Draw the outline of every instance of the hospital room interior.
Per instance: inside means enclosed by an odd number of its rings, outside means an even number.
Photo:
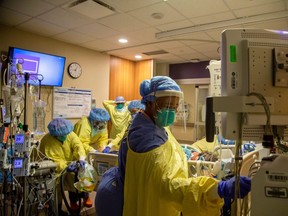
[[[271,216],[288,216],[288,12],[288,0],[108,0],[0,0],[0,49],[1,53],[0,116],[0,216],[36,215],[131,216],[164,216],[160,210],[147,214],[138,209],[137,214],[127,213],[133,202],[127,200],[129,169],[132,156],[129,140],[130,132],[145,126],[140,124],[134,127],[142,116],[149,116],[148,110],[156,110],[152,122],[176,142],[175,153],[185,165],[180,168],[185,171],[182,178],[190,182],[200,178],[211,180],[218,188],[216,213],[193,214],[193,205],[199,210],[202,202],[197,200],[210,195],[199,195],[188,212],[185,204],[186,192],[177,204],[159,195],[158,199],[176,210],[165,215]],[[123,158],[126,167],[123,198],[124,203],[119,214],[105,213],[106,209],[96,202],[102,203],[99,193],[103,185],[104,174],[123,165]],[[160,109],[156,103],[163,98],[170,98],[166,108],[167,114],[160,127],[157,120]],[[168,83],[162,88],[154,87],[148,94],[145,83],[153,84],[154,79],[157,85],[163,80]],[[249,183],[243,196],[243,179]],[[171,108],[175,96],[179,102],[176,107]],[[171,169],[176,163],[169,163]],[[148,201],[142,204],[149,207]],[[136,165],[144,169],[142,164]]]

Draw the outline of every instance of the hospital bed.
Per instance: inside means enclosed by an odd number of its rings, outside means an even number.
[[[215,177],[215,173],[216,174],[218,174],[217,178],[220,178],[224,176],[226,172],[227,172],[233,169],[235,146],[235,145],[219,145],[215,146],[211,153],[211,159],[214,157],[218,157],[218,160],[206,160],[202,159],[194,160],[188,159],[188,173],[189,177],[206,176]],[[198,149],[193,147],[193,145],[181,144],[182,148],[186,148],[199,153],[204,153],[199,151]],[[221,172],[221,174],[219,174],[218,173],[221,169],[226,171],[225,172]]]
[[[108,154],[97,152],[91,152],[93,153],[89,153],[87,159],[89,163],[90,164],[94,167],[97,173],[97,184],[96,189],[99,184],[105,171],[112,167],[117,166],[118,162],[118,155],[114,154]],[[191,176],[198,176],[205,175],[209,176],[215,164],[215,162],[208,161],[192,160],[188,160],[188,175]],[[230,149],[229,150],[229,146],[223,146],[222,154],[222,158],[232,158],[234,155]],[[215,150],[215,151],[219,151],[218,146]],[[184,145],[188,148],[189,148],[190,145]]]
[[[96,190],[101,180],[103,175],[108,169],[112,167],[117,166],[118,162],[118,155],[114,154],[107,154],[98,152],[88,153],[88,157],[87,159],[89,163],[94,167],[97,173],[97,180],[96,178],[97,183]],[[188,160],[188,173],[189,177],[204,176],[212,176],[213,170],[215,173],[215,165],[218,166],[217,162],[198,160]],[[221,155],[221,167],[227,170],[221,174],[216,178],[220,179],[224,176],[226,172],[233,169],[234,158],[235,146],[233,145],[219,145],[214,148],[213,154],[214,153]],[[241,168],[240,175],[248,176],[251,165],[257,160],[262,160],[260,159],[267,155],[267,149],[259,148],[252,152],[247,153],[243,157],[242,167]],[[181,144],[188,148],[192,145]]]
[[[219,145],[214,148],[212,154],[219,155],[218,161],[212,162],[213,161],[193,160],[188,160],[188,166],[189,176],[213,176],[218,169],[214,166],[219,166],[219,161],[221,161],[221,168],[226,171],[218,174],[217,178],[220,179],[230,170],[233,171],[234,165],[235,145]],[[244,154],[243,157],[240,172],[240,176],[247,176],[251,177],[251,172],[252,172],[251,168],[256,162],[261,160],[264,157],[268,156],[269,150],[262,147],[263,146],[257,143],[257,148],[253,151]],[[184,147],[189,148],[187,145]]]
[[[95,189],[96,191],[101,180],[103,175],[106,171],[112,167],[117,166],[118,162],[118,155],[114,154],[109,154],[97,152],[90,152],[87,157],[88,163],[94,167],[97,173],[97,177],[96,179],[97,183]]]

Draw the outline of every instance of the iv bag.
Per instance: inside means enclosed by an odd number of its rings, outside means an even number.
[[[45,112],[46,102],[42,101],[43,100],[39,100],[35,102],[33,102],[33,127],[34,135],[41,135],[45,133],[45,116],[46,116]]]
[[[10,86],[5,86],[3,87],[4,99],[5,113],[4,118],[4,122],[6,123],[10,123],[11,119],[11,113],[10,111],[11,101]]]

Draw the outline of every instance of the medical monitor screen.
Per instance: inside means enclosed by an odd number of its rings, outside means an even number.
[[[15,157],[14,162],[13,166],[14,164],[14,169],[21,168],[23,167],[23,159],[21,158],[16,158]]]
[[[46,86],[54,86],[61,87],[62,85],[66,58],[62,56],[53,55],[19,48],[11,47],[9,49],[9,55],[11,64],[10,75],[13,73],[19,74],[24,73],[30,73],[29,80],[29,84],[35,85],[39,84],[39,80],[41,80],[41,85]],[[21,68],[19,72],[19,64]]]
[[[20,144],[24,144],[25,139],[25,135],[23,134],[16,134],[15,137],[15,144],[22,145]]]

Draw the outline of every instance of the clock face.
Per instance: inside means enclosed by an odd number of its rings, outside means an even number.
[[[75,79],[80,77],[82,73],[82,69],[80,65],[81,64],[79,64],[75,62],[71,63],[68,67],[68,71],[69,75],[73,78],[75,78]]]

